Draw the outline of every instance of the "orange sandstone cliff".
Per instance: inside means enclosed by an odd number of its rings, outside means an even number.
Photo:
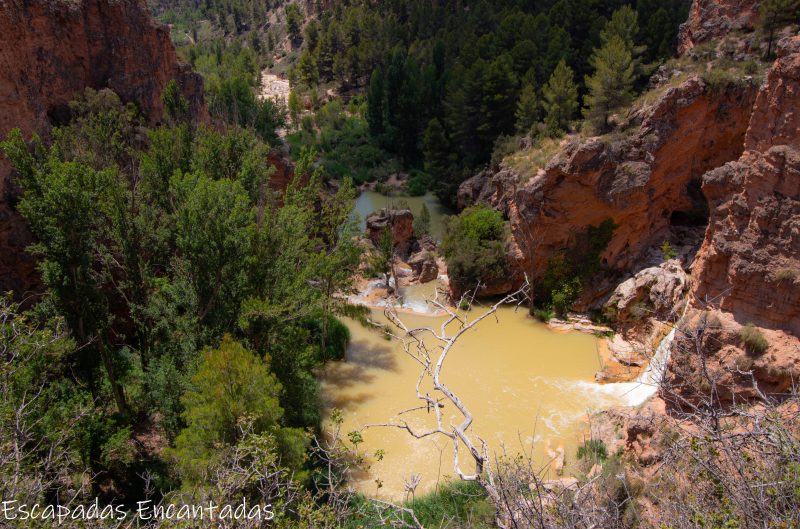
[[[693,0],[688,19],[680,28],[678,50],[679,54],[684,54],[697,45],[739,31],[749,31],[754,30],[758,17],[759,0]]]
[[[202,122],[208,118],[203,96],[203,79],[178,60],[167,29],[153,22],[144,0],[0,0],[0,137],[4,137],[12,128],[19,127],[25,136],[35,133],[46,136],[51,126],[64,118],[68,103],[87,88],[111,88],[126,102],[134,102],[150,124],[158,123],[163,111],[160,95],[168,81],[175,79],[188,101],[193,116]],[[32,240],[23,220],[13,209],[15,191],[12,186],[10,164],[0,155],[0,293],[10,289],[20,295],[38,285],[34,260],[23,251]]]
[[[476,201],[487,202],[504,212],[510,221],[511,231],[509,262],[512,274],[506,282],[487,286],[487,294],[506,291],[521,283],[524,272],[534,280],[542,277],[551,256],[569,246],[578,234],[611,218],[617,226],[610,243],[601,257],[611,275],[585,291],[583,306],[596,302],[611,290],[621,277],[653,263],[653,249],[672,237],[677,245],[697,243],[687,236],[671,237],[674,232],[691,232],[693,225],[704,222],[704,200],[700,193],[700,179],[705,172],[740,156],[757,88],[752,80],[731,84],[718,91],[713,90],[698,76],[693,76],[677,86],[663,88],[655,101],[632,117],[633,124],[621,135],[569,140],[541,171],[533,175],[520,175],[506,165],[496,173],[478,175],[461,186],[458,201],[463,205]]]

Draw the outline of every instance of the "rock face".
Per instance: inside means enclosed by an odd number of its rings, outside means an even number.
[[[67,117],[67,104],[87,88],[111,88],[126,102],[136,103],[150,124],[155,124],[162,118],[163,108],[160,95],[167,82],[175,78],[190,105],[190,110],[196,119],[204,121],[209,119],[203,99],[203,80],[186,65],[179,63],[167,29],[154,23],[144,0],[0,0],[0,137],[4,137],[12,128],[19,127],[26,137],[35,132],[46,137],[52,125]],[[10,182],[11,169],[7,160],[0,154],[0,292],[13,289],[18,295],[38,285],[34,260],[23,251],[32,239],[24,222],[13,209],[14,192]]]
[[[684,332],[678,334],[673,345],[666,383],[689,401],[707,396],[708,382],[703,380],[700,358],[705,358],[705,369],[713,376],[721,401],[731,404],[788,391],[800,375],[800,215],[800,36],[780,42],[778,59],[772,67],[755,103],[745,141],[745,150],[739,159],[708,172],[703,178],[703,191],[709,202],[710,222],[692,270],[694,281],[691,300],[695,309],[687,315]],[[750,321],[756,326],[748,331],[766,339],[767,350],[752,348],[741,331]]]
[[[735,31],[754,29],[758,18],[758,10],[761,0],[693,0],[688,20],[680,28],[678,43],[678,50],[681,55],[697,45],[715,38],[725,36]]]
[[[766,84],[758,94],[745,141],[745,151],[739,159],[707,173],[703,179],[703,191],[710,204],[710,222],[693,271],[697,280],[693,293],[698,302],[708,300],[733,316],[741,324],[751,322],[764,327],[782,329],[800,337],[800,109],[800,37],[781,41],[779,58],[769,72]]]
[[[387,209],[385,208],[377,212],[370,214],[366,220],[367,235],[376,247],[380,246],[381,237],[386,229],[390,229],[392,233],[393,244],[398,255],[403,256],[407,256],[411,248],[413,237],[413,215],[411,211],[406,209],[398,210]]]
[[[664,242],[675,227],[703,221],[704,200],[699,191],[701,176],[707,171],[739,157],[743,149],[744,136],[757,90],[754,83],[731,84],[720,92],[711,92],[699,77],[691,77],[680,85],[664,89],[656,101],[633,118],[638,123],[627,136],[620,139],[596,138],[568,142],[545,168],[520,185],[520,176],[506,166],[490,178],[480,174],[462,188],[462,200],[483,199],[509,217],[511,228],[509,263],[515,283],[521,282],[523,273],[536,280],[544,273],[549,258],[566,248],[580,234],[610,218],[618,226],[601,257],[604,266],[621,274],[633,272],[645,261],[649,249]],[[593,303],[614,288],[614,283],[596,285],[585,291],[583,305]]]
[[[426,283],[437,279],[439,271],[435,256],[430,252],[426,250],[421,250],[410,257],[408,264],[413,272],[413,277],[421,283]]]
[[[604,307],[607,314],[611,314],[618,323],[622,323],[640,320],[646,317],[655,316],[666,321],[679,305],[689,285],[688,278],[683,268],[678,260],[670,260],[660,265],[644,269],[639,272],[634,276],[619,284]]]

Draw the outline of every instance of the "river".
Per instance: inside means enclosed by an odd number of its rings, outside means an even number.
[[[361,222],[360,228],[365,230],[365,219],[369,214],[382,208],[395,206],[400,201],[406,201],[416,219],[419,214],[423,203],[428,207],[431,217],[431,235],[437,240],[441,240],[444,220],[451,212],[439,202],[437,198],[431,193],[422,196],[412,197],[407,196],[391,197],[372,191],[363,191],[355,203],[355,212],[359,215]]]
[[[452,388],[474,415],[473,434],[485,438],[494,454],[528,452],[544,467],[556,451],[564,451],[567,467],[575,461],[576,449],[587,432],[590,413],[618,405],[638,405],[654,394],[665,363],[671,332],[649,367],[635,382],[598,385],[593,376],[601,369],[600,340],[587,333],[556,331],[530,317],[526,311],[501,306],[495,318],[486,319],[460,341],[449,354],[441,380]],[[414,393],[421,366],[404,353],[398,341],[387,341],[379,330],[345,319],[352,336],[344,361],[328,363],[322,375],[322,392],[327,414],[334,408],[343,411],[343,433],[359,429],[368,424],[398,423],[402,419],[418,430],[435,425],[435,419],[425,411],[402,413],[421,404]],[[351,476],[351,484],[365,495],[394,500],[403,500],[405,479],[417,474],[422,476],[416,494],[433,491],[439,483],[453,475],[452,444],[443,436],[416,439],[398,428],[380,427],[363,430],[362,448],[371,466],[364,472]],[[445,318],[432,312],[425,300],[433,297],[436,282],[402,288],[402,319],[408,327],[439,327]],[[362,194],[357,209],[363,215],[375,209],[376,201],[389,199]],[[380,308],[372,308],[372,319],[381,324],[389,324]],[[460,422],[462,418],[450,404],[446,404],[444,415]],[[366,301],[363,295],[350,299],[356,303]],[[382,459],[373,456],[377,450],[383,451]],[[462,463],[468,457],[462,450]],[[551,470],[549,478],[559,477]]]

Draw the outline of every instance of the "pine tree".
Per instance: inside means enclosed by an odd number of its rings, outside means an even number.
[[[568,129],[569,122],[574,116],[578,108],[578,92],[573,70],[562,59],[557,66],[547,83],[543,88],[543,106],[546,112],[545,122],[549,134],[555,135]]]
[[[522,90],[517,104],[515,116],[516,118],[516,128],[520,133],[527,134],[539,118],[539,102],[534,88],[532,84],[526,84]]]
[[[642,54],[646,51],[646,46],[636,44],[636,40],[640,30],[638,22],[638,14],[630,5],[625,5],[614,11],[611,19],[601,32],[601,40],[603,45],[607,45],[615,36],[619,37],[623,42],[627,50],[631,55],[634,65],[634,72],[637,77],[649,74],[650,69],[642,63]]]
[[[294,127],[297,128],[299,124],[300,120],[300,116],[302,111],[302,104],[301,99],[299,95],[296,91],[292,90],[289,95],[288,100],[288,108],[291,120]]]
[[[426,204],[423,202],[419,215],[414,220],[413,226],[414,234],[418,237],[422,235],[426,235],[430,233],[431,217],[430,212]]]
[[[377,67],[372,73],[367,96],[367,107],[366,118],[369,126],[370,132],[373,136],[378,136],[384,132],[384,76],[381,68]]]
[[[631,54],[623,40],[617,35],[613,35],[605,45],[595,51],[590,60],[591,65],[595,68],[594,75],[584,78],[589,92],[584,98],[585,108],[584,112],[585,118],[600,132],[607,130],[609,125],[608,120],[612,112],[629,103],[633,97],[632,90],[634,79],[634,63]]]
[[[777,29],[794,21],[800,21],[800,0],[765,0],[761,5],[759,13],[761,22],[760,30],[766,36],[767,42],[767,48],[765,52],[765,59],[769,60],[774,58],[773,46],[775,38],[775,33]]]

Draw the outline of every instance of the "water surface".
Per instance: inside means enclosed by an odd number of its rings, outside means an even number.
[[[458,394],[474,415],[473,433],[486,439],[494,453],[531,451],[544,466],[550,458],[547,452],[562,447],[568,460],[574,460],[576,448],[586,429],[588,413],[626,402],[623,390],[613,391],[612,385],[600,386],[594,383],[594,374],[601,368],[596,338],[589,334],[556,332],[530,318],[525,310],[515,311],[509,307],[498,310],[498,319],[486,319],[474,330],[465,335],[448,356],[441,380]],[[423,411],[400,413],[423,403],[415,398],[415,385],[420,372],[420,365],[403,352],[398,342],[388,342],[379,332],[348,320],[353,338],[344,362],[329,363],[323,377],[323,396],[328,409],[337,408],[344,412],[344,433],[374,423],[398,423],[403,420],[420,430],[436,425],[433,415]],[[369,455],[383,449],[385,455],[380,462],[372,456],[370,471],[353,477],[353,483],[358,490],[372,496],[402,500],[405,479],[416,473],[423,477],[417,493],[429,491],[453,473],[452,446],[450,440],[440,436],[418,440],[400,429],[378,427],[365,430],[363,448]],[[440,327],[444,317],[407,313],[400,315],[408,327]],[[456,423],[464,418],[447,402],[443,415]],[[374,309],[372,315],[376,321],[386,323],[382,311]],[[467,454],[462,449],[461,460],[468,461]]]
[[[360,229],[365,230],[365,219],[371,213],[387,207],[396,207],[401,200],[408,204],[415,218],[419,215],[423,202],[427,207],[431,215],[431,234],[435,239],[441,240],[443,221],[451,212],[445,208],[432,193],[416,197],[391,197],[372,191],[364,191],[357,199],[354,210],[359,214],[361,221]]]

